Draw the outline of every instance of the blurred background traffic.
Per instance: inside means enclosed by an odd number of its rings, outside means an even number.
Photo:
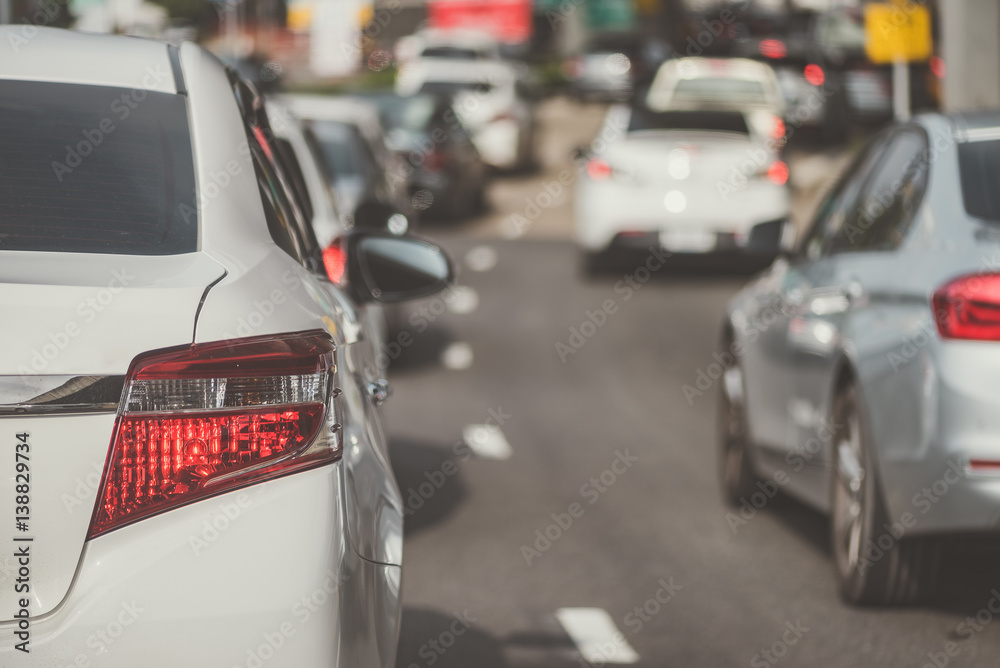
[[[726,391],[733,367],[726,348],[727,305],[755,273],[808,254],[809,227],[832,184],[885,128],[927,112],[968,112],[1000,107],[1000,5],[989,0],[855,1],[843,0],[23,0],[0,0],[0,22],[43,25],[201,42],[268,96],[271,124],[326,258],[331,276],[337,272],[336,238],[346,227],[372,225],[431,237],[451,252],[459,269],[456,283],[434,300],[386,311],[385,343],[378,359],[395,390],[385,407],[395,472],[406,503],[406,562],[400,666],[724,666],[995,665],[1000,643],[993,619],[995,552],[935,556],[936,593],[913,608],[858,608],[838,566],[837,538],[822,502],[802,505],[777,489],[785,483],[738,479],[719,495],[718,433],[737,392]],[[772,377],[760,386],[785,398],[791,423],[814,408]]]

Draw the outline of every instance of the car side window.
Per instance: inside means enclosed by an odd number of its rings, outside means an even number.
[[[876,139],[858,155],[823,201],[818,209],[813,222],[800,247],[802,256],[811,262],[828,253],[830,242],[842,229],[846,214],[856,200],[860,190],[879,154],[881,139]]]
[[[929,164],[929,147],[926,135],[921,130],[905,129],[896,133],[889,142],[871,178],[866,180],[862,193],[830,247],[831,253],[891,251],[897,249],[904,239],[923,196],[927,180]]]

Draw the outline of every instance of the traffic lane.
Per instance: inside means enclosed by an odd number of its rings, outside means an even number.
[[[406,539],[405,600],[409,610],[431,610],[447,616],[465,609],[513,665],[575,665],[573,647],[551,618],[556,609],[589,605],[607,610],[644,665],[748,665],[775,647],[789,665],[922,665],[957,641],[958,654],[947,665],[988,665],[1000,647],[1000,630],[989,625],[967,637],[957,629],[966,615],[975,615],[992,597],[988,580],[971,581],[961,597],[947,597],[931,608],[868,611],[841,605],[834,590],[825,519],[786,498],[769,499],[744,524],[728,522],[716,488],[714,448],[714,386],[687,401],[683,386],[696,387],[701,371],[710,376],[723,304],[743,281],[659,275],[625,298],[623,275],[582,282],[577,273],[577,251],[566,242],[492,242],[498,262],[489,273],[463,272],[458,281],[477,290],[479,307],[472,313],[443,312],[419,338],[438,331],[441,346],[464,340],[475,352],[471,368],[447,371],[431,355],[392,374],[397,393],[387,409],[395,460],[412,457],[400,482],[406,496],[451,460],[455,467],[425,506],[411,511]],[[461,454],[461,433],[467,425],[487,421],[492,409],[505,417],[501,428],[514,453],[510,460],[486,460]],[[635,611],[655,599],[663,580],[681,585],[675,596],[646,620]],[[600,478],[622,452],[640,459],[607,486]],[[442,240],[458,259],[483,242],[453,236]],[[415,636],[404,624],[405,646],[419,649],[429,638],[425,627]],[[428,665],[425,658],[403,652],[399,665]],[[414,442],[438,456],[422,460],[407,449]],[[783,639],[789,624],[803,635],[791,646]],[[585,337],[578,349],[570,340],[575,329]],[[588,333],[602,308],[608,319]],[[558,342],[575,349],[560,356]]]

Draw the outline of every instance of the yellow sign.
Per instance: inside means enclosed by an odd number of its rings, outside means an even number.
[[[927,60],[932,54],[932,39],[930,13],[926,6],[910,1],[887,3],[872,3],[865,6],[866,52],[872,62],[881,64],[894,62],[898,60],[910,62]]]

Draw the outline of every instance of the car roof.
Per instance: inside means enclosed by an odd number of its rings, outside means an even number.
[[[475,82],[492,83],[498,81],[511,80],[516,77],[516,70],[511,64],[500,61],[474,60],[470,61],[428,57],[421,57],[407,63],[400,74],[400,79],[414,81],[420,83],[427,81],[463,82]]]
[[[448,46],[460,46],[484,48],[496,48],[498,44],[497,39],[489,33],[484,31],[466,28],[427,28],[416,34],[423,40],[423,47]]]
[[[354,125],[363,128],[373,127],[378,121],[378,108],[373,102],[357,98],[314,95],[281,95],[278,100],[300,118],[306,120],[332,121]]]
[[[767,64],[746,58],[711,58],[691,57],[667,61],[662,67],[673,69],[683,73],[686,78],[731,77],[764,81],[769,80],[774,76],[772,68]]]
[[[168,44],[138,37],[83,33],[48,27],[32,27],[29,33],[22,24],[12,25],[0,25],[0,43],[14,51],[13,57],[6,55],[0,59],[0,79],[10,79],[117,87],[171,93],[178,93],[178,86]]]

